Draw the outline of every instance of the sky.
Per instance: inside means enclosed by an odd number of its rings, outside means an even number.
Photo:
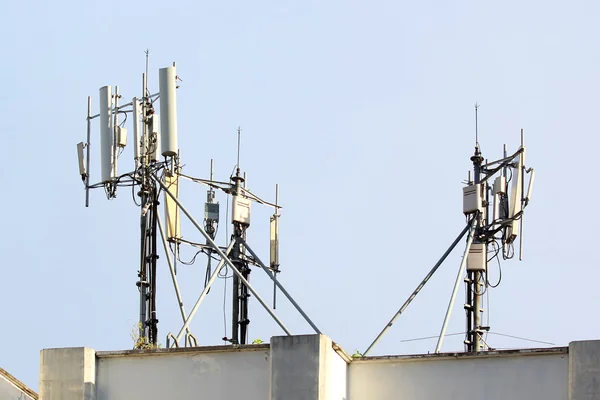
[[[597,111],[600,107],[599,2],[587,1],[381,1],[230,1],[210,2],[72,1],[6,1],[0,14],[3,93],[0,102],[5,168],[0,171],[4,189],[0,207],[5,210],[0,287],[0,366],[37,390],[40,349],[86,346],[99,350],[130,349],[138,314],[137,277],[140,215],[127,188],[119,190],[117,199],[107,201],[102,189],[91,192],[91,207],[84,208],[84,190],[77,168],[76,144],[86,138],[87,95],[97,113],[99,87],[118,84],[125,100],[140,95],[146,48],[150,51],[149,87],[158,90],[158,69],[177,62],[179,147],[186,174],[207,178],[211,159],[215,159],[215,179],[227,180],[236,162],[237,126],[242,128],[241,168],[248,173],[248,189],[273,201],[276,183],[280,184],[281,281],[323,332],[349,352],[364,351],[463,228],[462,191],[474,145],[474,102],[479,104],[479,140],[485,158],[501,158],[503,144],[516,151],[524,128],[528,163],[537,173],[532,200],[525,213],[524,260],[502,262],[502,285],[490,290],[486,313],[492,332],[566,345],[573,340],[599,339],[600,321],[592,315],[600,300],[598,259],[594,252],[599,215],[591,207],[598,193],[593,180],[599,144]],[[436,339],[407,341],[438,335],[461,259],[461,243],[371,354],[432,353]],[[218,280],[190,327],[201,345],[222,344],[224,285],[230,281]],[[181,321],[164,256],[159,261],[158,305],[159,335],[164,347],[166,334],[180,330]],[[203,288],[207,257],[199,256],[194,266],[179,266],[177,275],[188,311]],[[264,259],[268,259],[268,222],[273,210],[254,204],[247,242]],[[252,297],[250,309],[250,341],[284,334]],[[201,220],[207,188],[187,182],[181,185],[181,200]],[[312,330],[280,295],[276,312],[295,335]],[[464,332],[464,288],[460,289],[447,333]],[[544,345],[491,334],[487,341],[496,348],[535,347]],[[269,302],[273,286],[259,269],[252,272],[251,281]],[[92,134],[92,176],[99,177],[99,125],[95,122]],[[120,156],[120,173],[133,169],[131,145]],[[462,351],[462,335],[447,337],[443,351]],[[186,223],[182,228],[184,238],[201,241],[201,235]],[[220,192],[221,218],[225,221],[226,197]],[[224,223],[219,229],[219,245],[226,242]],[[193,257],[191,249],[184,249],[182,259]]]

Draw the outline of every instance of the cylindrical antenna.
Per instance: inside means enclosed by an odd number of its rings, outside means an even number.
[[[215,160],[211,159],[210,170],[210,180],[213,181],[214,173],[214,161]]]
[[[162,154],[164,157],[177,155],[178,148],[177,127],[176,92],[176,68],[173,66],[159,69],[159,85],[160,103],[161,125],[161,140]]]
[[[134,97],[132,101],[133,111],[133,123],[134,157],[135,169],[137,170],[139,166],[140,154],[140,107],[139,100]]]
[[[114,172],[112,164],[113,148],[112,110],[112,90],[111,86],[105,86],[99,89],[99,100],[100,112],[99,116],[100,120],[100,136],[101,168],[101,181],[106,182],[111,181],[114,177]]]

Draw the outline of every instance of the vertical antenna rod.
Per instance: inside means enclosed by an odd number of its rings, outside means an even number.
[[[485,266],[480,266],[476,269],[467,268],[467,277],[465,281],[467,288],[465,309],[466,311],[466,336],[465,343],[468,352],[477,352],[481,350],[482,314],[483,310],[482,305],[482,299],[483,292],[481,289],[485,284],[480,283],[485,280],[485,270],[478,269]],[[481,183],[483,157],[482,157],[478,140],[478,111],[479,105],[475,103],[476,137],[475,153],[470,159],[473,164],[473,181],[474,185],[480,184],[485,189],[485,193],[481,193],[483,199],[487,198],[487,182]],[[487,205],[485,215],[479,212],[474,217],[474,231],[471,239],[472,243],[484,246],[484,253],[487,261],[487,243],[479,239],[484,223],[483,219],[487,217]],[[468,250],[463,261],[465,264],[468,254]],[[441,342],[438,342],[438,346],[441,346]],[[478,190],[483,190],[480,186]],[[446,333],[442,331],[441,335]],[[439,341],[443,340],[441,336]]]
[[[87,172],[85,183],[86,189],[85,206],[89,208],[89,193],[90,171],[90,150],[91,128],[91,116],[92,118],[91,109],[92,109],[91,96],[88,96],[88,107],[87,126],[87,130],[86,153],[86,174]]]
[[[273,309],[276,309],[277,280],[277,274],[279,271],[279,253],[278,224],[279,216],[278,212],[279,188],[279,184],[276,184],[275,205],[274,215],[272,217],[272,236],[271,240],[275,243],[271,243],[271,268],[273,268]]]
[[[241,127],[238,127],[237,132],[238,136],[237,145],[237,163],[236,165],[239,173],[240,167],[240,152],[241,134]]]
[[[523,152],[521,156],[523,159],[522,166],[522,170],[518,172],[522,174],[521,186],[521,207],[522,209],[524,204],[525,190],[525,158]],[[523,223],[523,215],[521,215],[519,225],[520,229],[519,240],[519,260],[522,261],[523,253],[523,228],[524,230]],[[521,129],[521,148],[524,149],[524,129]]]
[[[145,71],[144,88],[143,96],[146,97],[149,95],[147,83],[147,79],[149,75],[149,49],[146,49],[145,54]]]
[[[479,106],[476,102],[475,105],[475,133],[476,145],[477,149],[479,147],[478,136],[478,110]]]

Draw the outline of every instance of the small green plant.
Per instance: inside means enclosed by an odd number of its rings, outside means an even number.
[[[359,350],[355,349],[355,351],[352,355],[351,357],[354,358],[362,358],[363,356],[363,355]]]
[[[256,339],[252,341],[252,344],[263,344],[264,342],[264,341],[260,339]]]
[[[140,333],[142,329],[142,324],[138,322],[133,328],[130,335],[134,343],[134,350],[139,350],[156,349],[161,348],[160,342],[155,345],[149,342],[148,338],[145,336],[141,336]]]

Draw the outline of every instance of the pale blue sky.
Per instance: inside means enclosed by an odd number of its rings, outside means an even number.
[[[249,173],[250,189],[272,199],[275,183],[281,184],[282,281],[322,330],[349,351],[364,350],[463,227],[461,183],[471,165],[474,137],[473,105],[476,100],[480,107],[480,140],[485,157],[498,158],[505,142],[512,151],[518,147],[520,127],[525,129],[529,164],[538,170],[534,197],[526,215],[525,262],[504,262],[502,286],[491,291],[491,330],[565,345],[575,339],[598,338],[600,325],[594,311],[600,300],[598,263],[594,251],[598,218],[593,206],[598,193],[595,183],[600,82],[598,48],[600,5],[593,1],[419,1],[259,1],[210,2],[106,1],[4,2],[0,15],[2,96],[0,108],[5,166],[0,172],[4,190],[0,203],[5,212],[0,287],[0,365],[36,389],[41,348],[87,346],[98,350],[131,349],[130,331],[137,321],[138,212],[125,189],[116,200],[108,202],[101,191],[92,192],[92,208],[83,208],[84,192],[78,175],[75,144],[85,138],[86,97],[92,94],[96,111],[98,87],[117,84],[126,98],[139,95],[146,47],[151,51],[150,87],[157,88],[157,69],[176,61],[183,83],[178,93],[180,146],[188,174],[207,176],[210,157],[215,159],[217,179],[226,180],[235,163],[236,127],[243,127],[242,168]],[[433,351],[435,341],[400,343],[405,339],[438,334],[460,259],[457,250],[376,349],[374,355]],[[223,335],[222,310],[223,281],[218,282],[191,327],[202,344],[218,344]],[[173,291],[163,262],[159,286],[159,337],[181,327]],[[189,267],[181,266],[179,276],[188,309],[202,287],[206,258]],[[268,210],[255,207],[248,242],[268,259]],[[250,337],[266,339],[282,333],[252,299]],[[294,333],[311,332],[308,326],[280,297],[278,313]],[[201,217],[206,188],[187,184],[182,189],[182,199]],[[448,332],[464,331],[462,287]],[[530,347],[536,344],[489,336],[494,347]],[[267,299],[272,287],[258,269],[251,277]],[[462,337],[447,338],[444,350],[462,350]],[[192,239],[200,237],[187,224],[183,234]]]

